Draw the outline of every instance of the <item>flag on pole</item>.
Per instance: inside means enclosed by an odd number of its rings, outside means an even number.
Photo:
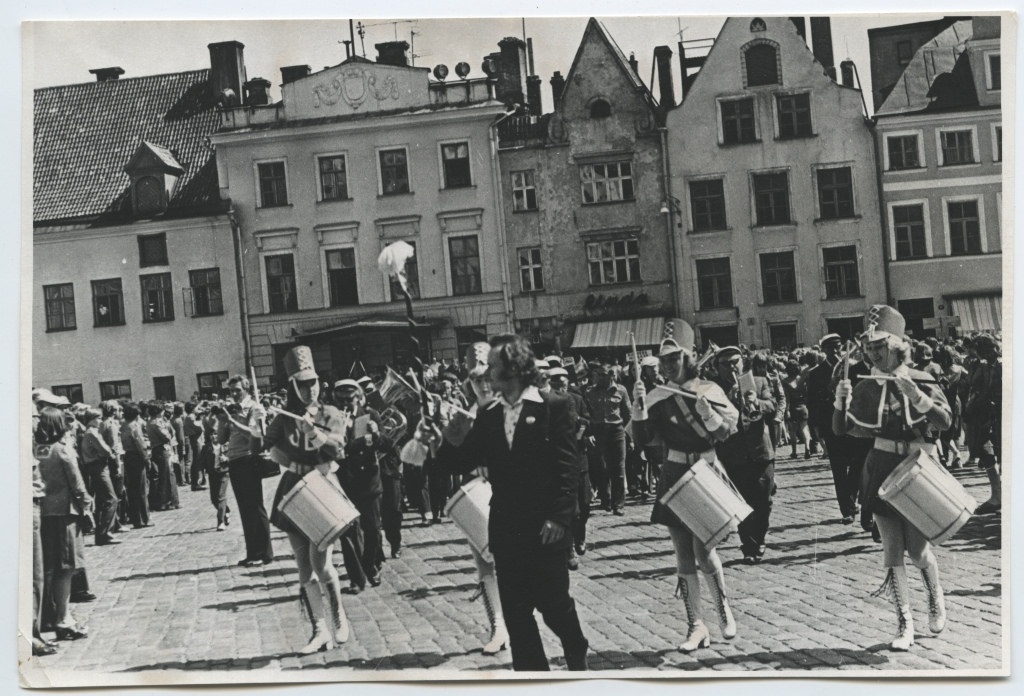
[[[415,398],[417,394],[416,390],[389,366],[378,391],[382,399],[389,405],[394,405],[409,397]]]

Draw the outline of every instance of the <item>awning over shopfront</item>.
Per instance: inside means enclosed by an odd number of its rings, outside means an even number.
[[[661,317],[652,317],[595,322],[576,325],[574,340],[572,344],[572,349],[595,348],[630,348],[630,331],[635,335],[636,346],[652,346],[660,343],[664,335],[666,319]]]
[[[407,328],[407,321],[397,319],[364,319],[349,322],[330,327],[314,330],[296,335],[296,340],[303,340],[313,338],[321,338],[333,335],[348,333],[370,331],[399,331]],[[429,323],[417,322],[416,329],[429,329],[434,325]]]
[[[953,298],[949,299],[953,315],[960,317],[961,323],[960,330],[964,332],[977,331],[1001,331],[1001,295],[993,294]]]

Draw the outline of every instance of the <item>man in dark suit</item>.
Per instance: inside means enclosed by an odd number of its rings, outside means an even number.
[[[553,392],[567,396],[572,402],[576,419],[574,429],[579,450],[578,459],[580,476],[577,491],[577,512],[572,524],[573,545],[570,549],[568,564],[569,570],[577,570],[579,566],[579,557],[586,553],[586,527],[589,517],[589,510],[592,496],[588,460],[585,453],[587,444],[585,438],[589,437],[589,428],[590,414],[586,401],[581,394],[569,390],[568,373],[563,367],[557,366],[546,371]]]
[[[713,379],[722,389],[740,413],[736,433],[716,445],[717,455],[739,491],[753,511],[739,526],[741,550],[747,563],[758,563],[765,552],[765,539],[768,529],[774,491],[774,451],[767,426],[776,414],[777,405],[772,397],[770,386],[766,378],[743,374],[743,358],[739,348],[730,346],[720,349],[715,356],[717,374]]]
[[[452,472],[466,473],[485,465],[493,488],[489,520],[489,545],[494,556],[500,601],[510,637],[514,669],[518,671],[547,671],[549,667],[533,612],[539,610],[546,624],[561,640],[569,670],[585,670],[588,642],[583,634],[569,586],[568,558],[572,537],[570,527],[575,515],[579,468],[576,432],[577,419],[570,399],[562,394],[542,393],[537,389],[538,372],[529,342],[517,335],[504,335],[490,340],[489,369],[493,390],[500,395],[478,415],[464,439],[454,436],[457,429],[449,427],[437,458],[439,463]],[[421,430],[420,439],[432,437]]]

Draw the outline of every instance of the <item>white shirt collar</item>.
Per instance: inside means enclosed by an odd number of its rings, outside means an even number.
[[[496,399],[486,406],[489,410],[499,403],[508,408],[514,408],[522,402],[529,401],[538,403],[542,403],[543,399],[540,392],[536,386],[530,385],[525,388],[521,393],[519,398],[516,403],[512,404],[507,402],[503,394],[499,394]]]

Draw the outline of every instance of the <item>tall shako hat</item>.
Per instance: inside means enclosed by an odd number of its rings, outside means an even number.
[[[902,338],[905,334],[905,319],[898,311],[887,305],[873,305],[868,311],[865,317],[865,322],[867,329],[863,335],[866,341],[875,341],[890,337]]]
[[[297,381],[304,381],[318,378],[314,365],[312,353],[309,347],[300,345],[295,347],[288,351],[284,358],[284,367],[290,379]]]
[[[691,326],[682,319],[675,318],[666,320],[661,341],[658,352],[657,357],[662,357],[685,350],[690,351],[695,339],[695,335]]]

